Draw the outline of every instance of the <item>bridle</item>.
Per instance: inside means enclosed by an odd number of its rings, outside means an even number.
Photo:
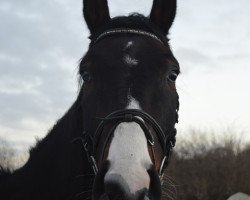
[[[122,29],[116,28],[118,29],[114,29],[108,30],[102,33],[98,36],[91,42],[91,46],[95,45],[96,44],[101,40],[106,37],[114,35],[123,34],[130,34],[143,36],[147,36],[152,38],[158,41],[164,45],[165,45],[165,43],[164,41],[154,34],[147,31],[140,30],[134,29]]]
[[[80,140],[83,148],[94,173],[96,175],[98,171],[98,166],[96,157],[100,157],[102,161],[104,157],[104,151],[110,138],[111,138],[114,130],[120,123],[125,122],[134,122],[138,124],[142,129],[144,133],[148,143],[149,151],[151,151],[153,155],[151,156],[155,157],[154,153],[155,151],[155,140],[157,139],[160,144],[162,150],[163,156],[160,161],[161,163],[158,172],[159,177],[161,177],[165,168],[167,167],[173,148],[175,144],[176,129],[174,127],[169,133],[164,133],[161,127],[155,119],[144,111],[136,109],[126,109],[115,111],[108,115],[104,118],[96,118],[101,120],[94,134],[89,132],[85,130],[84,131],[81,137],[75,138],[72,142]],[[115,35],[122,34],[132,34],[150,37],[158,41],[165,46],[165,42],[154,34],[149,32],[140,30],[132,29],[111,29],[113,30],[108,30],[102,33],[92,41],[90,47],[96,44],[104,38]],[[104,128],[106,132],[107,130],[104,146],[101,151],[98,149],[102,136],[104,132]],[[154,131],[157,138],[153,137],[152,131]],[[102,155],[97,155],[99,151]]]
[[[95,132],[94,138],[93,151],[94,149],[93,155],[96,155],[101,136],[106,125],[111,123],[113,124],[107,136],[107,139],[112,137],[113,131],[120,123],[125,122],[134,122],[138,124],[142,129],[144,133],[148,143],[149,148],[152,153],[153,158],[155,158],[154,151],[155,153],[155,141],[157,138],[161,146],[162,150],[164,156],[161,162],[160,168],[158,172],[161,176],[163,171],[166,166],[173,148],[175,144],[176,129],[174,129],[173,133],[169,135],[164,133],[164,132],[160,126],[152,116],[141,110],[135,109],[125,109],[123,110],[118,110],[113,112],[101,120],[101,121]],[[156,138],[153,136],[151,129],[156,133]],[[105,156],[104,155],[100,155],[101,159]],[[98,170],[97,166],[93,167]]]
[[[161,146],[163,154],[164,155],[161,161],[160,167],[158,171],[159,176],[161,177],[165,168],[167,167],[173,148],[175,144],[176,129],[174,127],[171,134],[165,133],[155,119],[144,111],[136,109],[125,109],[123,110],[119,110],[115,111],[108,115],[104,118],[97,118],[102,121],[99,124],[93,136],[88,132],[84,130],[82,137],[74,139],[73,142],[80,139],[82,141],[82,145],[91,166],[95,175],[97,174],[98,170],[98,166],[96,160],[98,150],[98,146],[102,137],[101,137],[103,133],[106,126],[112,124],[112,125],[108,132],[105,136],[106,136],[106,140],[104,143],[104,147],[101,152],[102,155],[97,156],[103,161],[104,155],[104,148],[106,147],[109,140],[112,136],[114,130],[120,123],[125,122],[134,122],[138,124],[142,129],[144,133],[148,143],[149,148],[155,158],[154,151],[155,153],[155,140],[157,139]],[[156,133],[157,138],[154,137],[150,128]]]

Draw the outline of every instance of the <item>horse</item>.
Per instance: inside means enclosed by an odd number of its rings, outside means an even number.
[[[12,172],[5,169],[0,169],[0,198],[4,200],[85,200],[89,199],[98,200],[114,200],[118,199],[129,200],[160,200],[162,195],[162,177],[167,166],[175,143],[176,130],[175,126],[178,120],[179,99],[175,84],[177,77],[180,72],[180,67],[170,48],[168,36],[176,14],[176,0],[154,0],[150,15],[146,17],[137,13],[126,16],[110,17],[108,4],[107,0],[83,0],[83,14],[90,33],[90,42],[88,51],[81,60],[79,67],[79,76],[81,80],[78,97],[63,117],[58,120],[45,138],[39,141],[30,151],[29,159],[24,166]]]

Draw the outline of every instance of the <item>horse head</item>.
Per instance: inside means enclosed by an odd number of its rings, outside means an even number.
[[[107,0],[84,0],[84,6],[83,13],[90,32],[90,45],[88,51],[81,61],[79,70],[82,80],[80,95],[83,119],[85,149],[92,167],[96,175],[93,190],[93,200],[108,199],[125,199],[129,200],[146,199],[161,199],[161,177],[166,166],[172,149],[174,145],[176,132],[175,125],[178,119],[178,112],[179,105],[175,82],[180,70],[178,63],[170,49],[168,37],[169,30],[174,20],[176,11],[176,0],[154,0],[152,9],[149,18],[139,14],[110,18]]]

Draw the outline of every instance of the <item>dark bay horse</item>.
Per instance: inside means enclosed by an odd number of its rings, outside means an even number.
[[[141,200],[161,200],[161,177],[168,163],[170,153],[175,143],[176,130],[175,125],[178,119],[178,113],[179,104],[175,84],[176,79],[179,73],[179,66],[177,61],[170,50],[168,36],[169,30],[174,20],[176,11],[176,0],[154,0],[152,9],[149,17],[145,17],[139,14],[134,14],[127,17],[120,17],[110,18],[107,0],[84,0],[84,16],[89,29],[91,42],[88,51],[80,63],[79,72],[82,82],[78,97],[73,105],[67,112],[54,126],[45,138],[39,142],[30,152],[30,158],[24,166],[11,173],[6,170],[0,170],[0,200],[74,200],[78,199],[85,200],[89,199],[98,200]]]

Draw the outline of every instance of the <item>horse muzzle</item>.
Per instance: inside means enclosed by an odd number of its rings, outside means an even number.
[[[146,174],[144,176],[149,178],[149,182],[150,184],[146,187],[136,190],[132,191],[130,186],[127,181],[126,182],[120,174],[110,173],[110,165],[109,161],[105,161],[101,168],[97,174],[94,182],[93,193],[93,200],[161,200],[161,185],[159,177],[157,172],[153,166],[149,170],[145,170]],[[135,178],[131,177],[136,185],[136,181],[142,181]]]

